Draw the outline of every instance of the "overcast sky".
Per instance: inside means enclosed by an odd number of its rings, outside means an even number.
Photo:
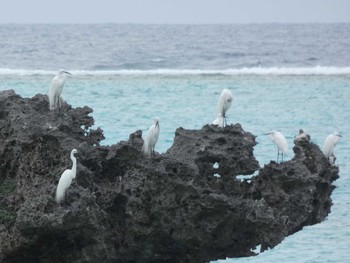
[[[2,0],[0,7],[0,23],[185,23],[189,24],[218,23],[263,23],[270,22],[293,23],[316,22],[350,22],[350,0],[122,0],[57,0],[53,1],[45,0]]]

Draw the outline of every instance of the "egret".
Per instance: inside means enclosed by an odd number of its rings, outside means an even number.
[[[71,152],[70,157],[73,163],[72,168],[73,169],[68,169],[63,172],[61,176],[57,187],[56,194],[56,202],[58,203],[62,203],[65,198],[65,196],[66,192],[72,181],[76,176],[76,168],[77,164],[76,157],[73,155],[78,152],[75,148]]]
[[[218,114],[216,119],[212,122],[212,124],[220,127],[224,127],[225,121],[224,117],[220,114]]]
[[[212,124],[222,127],[226,126],[226,113],[227,111],[231,106],[233,98],[232,93],[227,89],[223,89],[220,95],[217,107],[217,117],[213,122]]]
[[[142,150],[143,154],[150,157],[152,153],[154,157],[154,155],[155,143],[156,145],[159,135],[160,128],[159,125],[159,119],[157,116],[155,119],[154,117],[154,122],[149,129],[145,139],[144,142]]]
[[[287,154],[288,150],[288,144],[286,139],[282,133],[277,131],[273,131],[268,133],[267,134],[272,141],[272,142],[276,144],[278,149],[277,162],[278,162],[280,152],[281,150],[282,160],[283,163],[283,154]]]
[[[50,110],[55,110],[57,107],[58,109],[61,107],[61,103],[60,96],[62,92],[67,76],[72,74],[62,69],[61,68],[58,72],[58,74],[53,78],[49,91],[49,95],[48,93],[49,98]]]
[[[342,135],[336,132],[333,132],[335,133],[328,135],[324,143],[323,150],[322,150],[327,159],[331,161],[331,163],[334,163],[335,159],[333,153],[335,147],[337,143]]]

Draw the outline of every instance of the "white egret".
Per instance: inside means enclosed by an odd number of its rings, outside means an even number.
[[[56,198],[55,198],[57,203],[62,203],[65,198],[65,196],[66,192],[72,181],[76,176],[77,163],[76,159],[77,158],[73,155],[78,152],[75,148],[71,152],[70,157],[73,163],[72,168],[73,169],[68,169],[64,171],[60,178],[57,188],[56,193]]]
[[[333,132],[335,133],[328,135],[324,143],[323,150],[322,150],[327,159],[331,161],[331,163],[334,163],[335,159],[333,153],[335,147],[337,143],[342,135],[336,132]]]
[[[58,109],[61,107],[61,103],[60,96],[62,92],[67,76],[72,74],[62,69],[61,68],[58,72],[58,74],[53,78],[49,91],[49,95],[48,93],[49,98],[50,110],[55,110],[57,107]]]
[[[212,124],[220,127],[224,127],[225,125],[225,118],[220,114],[218,114],[216,119],[212,122]]]
[[[152,153],[154,156],[154,153],[155,145],[158,139],[159,135],[160,128],[159,125],[159,119],[157,116],[154,120],[154,122],[149,129],[145,139],[144,142],[142,150],[143,154],[150,157]]]
[[[272,142],[276,144],[278,149],[277,162],[278,162],[280,152],[281,150],[282,160],[283,163],[283,154],[287,154],[288,150],[288,144],[286,139],[282,133],[277,131],[273,131],[268,133],[267,134],[272,141]]]
[[[212,124],[222,127],[226,126],[226,113],[227,111],[231,106],[233,99],[233,97],[231,91],[227,89],[223,89],[220,95],[217,107],[217,118],[214,120]]]

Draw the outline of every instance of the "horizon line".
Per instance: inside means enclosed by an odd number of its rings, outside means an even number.
[[[173,23],[175,22],[1,22],[0,20],[0,25],[100,25],[107,24],[130,25],[199,25],[253,25],[276,24],[296,25],[303,24],[350,24],[350,21],[319,22],[310,22],[312,21],[304,22],[265,22],[205,22],[195,23],[179,22]]]

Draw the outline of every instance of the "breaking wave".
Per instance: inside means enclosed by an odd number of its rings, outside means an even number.
[[[210,69],[158,69],[142,70],[132,69],[123,70],[125,69],[115,70],[69,70],[73,75],[82,76],[100,75],[101,76],[108,75],[106,76],[115,75],[171,75],[169,76],[176,75],[350,75],[350,67],[320,66],[314,67],[250,67],[226,69],[217,69],[212,70]],[[22,76],[41,75],[55,75],[58,71],[48,70],[38,70],[16,69],[0,68],[0,75],[18,75]]]

